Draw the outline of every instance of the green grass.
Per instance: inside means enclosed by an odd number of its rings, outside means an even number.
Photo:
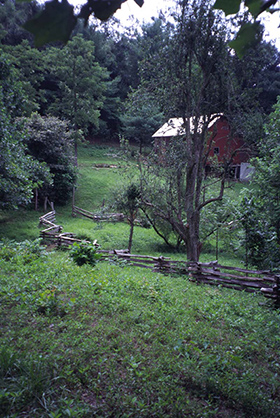
[[[103,201],[107,201],[111,191],[115,186],[121,170],[122,163],[119,157],[119,149],[114,150],[107,147],[95,147],[88,145],[79,149],[79,173],[77,183],[77,190],[75,196],[75,202],[76,206],[92,211],[99,209]],[[113,166],[117,166],[117,168],[97,168],[94,164],[104,164]]]
[[[103,204],[107,205],[113,198],[114,189],[127,177],[127,167],[130,173],[134,173],[137,161],[130,159],[129,164],[121,158],[119,147],[98,146],[89,144],[82,144],[78,150],[79,172],[75,197],[75,205],[90,211],[99,212]],[[87,236],[93,239],[97,239],[103,249],[126,249],[128,244],[129,228],[127,224],[107,224],[101,223],[97,224],[89,220],[71,217],[71,199],[64,207],[55,207],[57,214],[57,222],[62,225],[65,232],[73,232],[80,236]],[[43,208],[37,214],[34,210],[0,211],[0,239],[5,237],[19,241],[26,239],[34,239],[39,236],[38,219],[43,213]],[[171,252],[153,230],[136,227],[134,235],[132,251],[135,253],[170,256],[174,259],[185,259],[185,254]],[[219,259],[221,263],[239,266],[244,265],[245,251],[228,251],[232,245],[230,237],[225,232],[219,246]],[[204,247],[201,257],[201,261],[211,261],[216,259],[215,248],[215,236],[213,236]],[[243,185],[236,183],[225,192],[235,199],[239,198]],[[118,167],[106,168],[97,168],[96,164],[105,164]]]
[[[27,239],[34,239],[38,237],[40,230],[38,226],[39,224],[39,217],[43,214],[42,212],[38,213],[33,210],[27,210],[21,208],[15,211],[0,211],[0,240],[6,238],[13,240],[20,241]]]
[[[23,245],[14,250],[6,246],[1,248],[1,295],[0,406],[0,416],[12,417],[133,417],[274,417],[280,415],[280,383],[279,378],[280,320],[278,312],[259,305],[263,299],[254,295],[197,285],[183,278],[159,275],[147,270],[100,261],[94,269],[87,265],[80,267],[76,266],[67,253],[59,252],[39,256],[36,245],[30,248]]]
[[[78,267],[66,251],[44,252],[37,242],[10,243],[4,240],[0,247],[0,417],[79,417],[83,418],[170,417],[264,418],[280,416],[280,384],[279,377],[280,321],[279,312],[266,305],[264,297],[216,287],[197,285],[180,276],[165,276],[114,261],[101,261],[93,268],[88,265]],[[119,179],[122,169],[93,169],[93,163],[114,164],[120,160],[104,147],[88,146],[79,147],[80,173],[76,204],[88,210],[98,210],[103,201],[110,198],[111,189]],[[97,240],[103,249],[127,248],[129,226],[125,223],[105,224],[71,216],[71,202],[64,207],[57,207],[57,222],[62,225],[64,231]],[[21,210],[0,213],[0,237],[17,241],[36,238],[39,234],[38,220],[43,211]],[[174,259],[185,260],[185,254],[170,252],[153,230],[136,227],[132,251],[136,253],[169,256]],[[242,260],[223,248],[218,260],[224,264],[242,266]],[[215,259],[214,245],[201,255],[201,262]],[[238,184],[232,194],[240,192]]]

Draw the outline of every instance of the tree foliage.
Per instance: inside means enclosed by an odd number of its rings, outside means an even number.
[[[125,112],[122,118],[123,128],[123,132],[126,139],[133,141],[139,144],[140,149],[140,153],[142,153],[142,149],[144,145],[151,145],[152,137],[153,134],[162,123],[164,119],[163,114],[160,110],[159,107],[154,98],[147,90],[140,86],[138,89],[130,92],[125,104]]]
[[[142,172],[142,181],[144,204],[158,216],[170,224],[172,228],[186,245],[187,256],[189,260],[197,261],[201,248],[199,236],[200,218],[202,210],[206,205],[222,198],[224,187],[224,177],[222,180],[219,192],[207,200],[203,199],[202,191],[207,151],[206,145],[208,137],[207,130],[214,114],[219,110],[224,98],[224,93],[226,85],[227,55],[225,32],[222,23],[203,0],[200,4],[185,2],[181,3],[181,12],[178,17],[176,28],[173,37],[166,48],[166,54],[163,58],[165,63],[159,90],[163,96],[166,114],[174,114],[182,117],[185,132],[184,139],[173,139],[165,151],[164,160],[159,164],[160,158],[157,154],[147,165],[143,165]]]
[[[106,87],[104,82],[108,75],[106,69],[100,67],[95,59],[94,52],[94,45],[92,41],[87,41],[79,35],[73,38],[64,48],[51,48],[48,52],[49,67],[57,80],[58,88],[55,100],[49,107],[48,111],[55,116],[71,120],[75,128],[82,129],[86,132],[91,125],[98,126],[98,122],[104,98],[104,94]]]
[[[28,153],[41,163],[46,163],[53,177],[53,184],[51,185],[45,182],[38,195],[42,198],[48,197],[52,201],[59,204],[65,204],[67,200],[71,195],[76,178],[76,169],[74,163],[74,149],[73,132],[69,128],[69,124],[55,117],[42,117],[38,114],[34,113],[31,117],[24,120],[25,127],[27,131],[27,141]]]
[[[229,44],[236,52],[239,57],[242,58],[248,50],[253,47],[259,42],[260,36],[260,32],[261,24],[257,19],[263,12],[268,11],[272,13],[278,9],[273,10],[272,6],[274,6],[277,2],[277,0],[267,0],[263,1],[255,0],[215,0],[214,8],[223,10],[226,15],[237,15],[241,7],[245,6],[249,11],[251,17],[248,22],[248,20],[242,22],[238,31],[233,40]]]
[[[0,181],[1,207],[15,207],[29,203],[33,197],[33,188],[40,188],[44,182],[51,184],[52,180],[49,171],[44,162],[41,164],[34,158],[28,154],[26,145],[27,135],[22,123],[17,120],[17,117],[28,113],[28,101],[25,87],[20,79],[20,75],[18,70],[11,60],[9,54],[2,52],[0,59],[0,146],[1,150],[0,169]]]
[[[115,207],[126,215],[130,226],[130,231],[128,243],[128,251],[131,252],[133,235],[135,222],[139,210],[140,194],[141,194],[140,189],[138,185],[132,182],[129,184],[123,186],[121,190],[120,190],[115,194],[115,198],[114,205]]]
[[[2,44],[14,46],[20,44],[23,40],[27,40],[32,43],[33,35],[22,27],[25,22],[33,17],[42,10],[42,6],[35,1],[29,2],[19,2],[8,0],[2,0],[0,10],[0,40]]]
[[[60,2],[57,0],[53,0],[46,3],[44,9],[36,16],[25,23],[23,27],[35,35],[35,46],[41,46],[52,41],[61,41],[65,43],[69,40],[70,36],[76,25],[78,18],[84,19],[87,22],[91,14],[94,14],[99,20],[106,20],[127,0],[113,0],[109,1],[99,0],[88,0],[82,7],[77,17],[74,13],[74,7],[69,4],[67,0],[63,0]],[[143,0],[134,0],[141,7],[144,2]]]
[[[39,164],[39,162],[26,153],[27,149],[25,144],[26,138],[26,133],[21,123],[12,119],[4,104],[3,97],[3,90],[0,88],[0,177],[0,207],[4,208],[15,208],[21,205],[25,205],[31,201],[33,194],[33,189],[42,186],[43,177],[45,181],[51,183],[51,178],[45,163]]]
[[[98,0],[88,0],[82,7],[78,15],[75,15],[73,6],[69,4],[67,0],[57,1],[59,0],[53,0],[46,3],[44,9],[36,16],[27,21],[23,27],[35,36],[35,46],[41,46],[49,42],[58,41],[67,42],[79,19],[84,19],[86,23],[92,14],[101,21],[105,21],[116,12],[126,0],[114,0],[110,1]],[[254,0],[234,0],[230,1],[226,0],[216,0],[213,8],[219,9],[224,11],[226,15],[238,14],[242,4],[248,8],[251,18],[244,21],[238,24],[239,28],[234,40],[230,41],[230,46],[235,50],[239,57],[243,57],[246,51],[257,43],[259,38],[260,22],[256,19],[265,11],[269,11],[272,13],[278,10],[272,8],[277,2],[277,0],[268,0],[264,1]],[[134,0],[140,6],[144,5],[144,0]],[[213,2],[208,2],[210,6]]]
[[[279,136],[280,124],[279,120],[280,112],[280,99],[274,107],[274,111],[270,116],[269,121],[265,128],[265,135],[259,146],[259,155],[254,161],[256,171],[254,181],[256,187],[252,193],[244,200],[243,209],[244,216],[243,222],[246,233],[246,242],[248,249],[248,253],[249,261],[253,264],[263,268],[279,266],[280,260],[280,158],[280,143]]]

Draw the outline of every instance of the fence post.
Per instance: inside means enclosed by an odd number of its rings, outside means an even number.
[[[189,271],[189,280],[198,283],[198,280],[199,266],[198,262],[190,262],[189,265],[188,269]]]

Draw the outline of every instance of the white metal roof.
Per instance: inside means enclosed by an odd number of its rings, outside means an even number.
[[[184,125],[183,118],[171,118],[157,131],[152,135],[153,138],[160,137],[171,137],[180,136],[184,135],[185,131]],[[217,114],[215,115],[211,115],[209,118],[208,128],[209,128],[223,115],[221,114]],[[204,117],[201,116],[199,120],[198,127],[198,131],[201,131],[204,121]],[[190,127],[192,133],[194,130],[194,119],[192,116],[190,119]]]

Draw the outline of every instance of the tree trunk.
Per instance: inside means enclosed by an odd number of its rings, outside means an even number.
[[[35,211],[39,210],[38,209],[38,190],[36,187],[35,192]]]
[[[130,232],[128,245],[128,249],[129,253],[131,253],[132,243],[133,234],[134,230],[134,219],[129,218],[128,221],[129,219],[130,228]]]
[[[74,147],[74,154],[75,162],[75,166],[78,167],[78,147],[76,135],[75,134]],[[77,129],[76,126],[75,129]]]
[[[193,213],[190,220],[189,219],[187,238],[186,242],[187,256],[188,261],[195,261],[195,262],[199,261],[199,259],[201,248],[201,244],[199,238],[199,230],[200,214],[198,213]]]

